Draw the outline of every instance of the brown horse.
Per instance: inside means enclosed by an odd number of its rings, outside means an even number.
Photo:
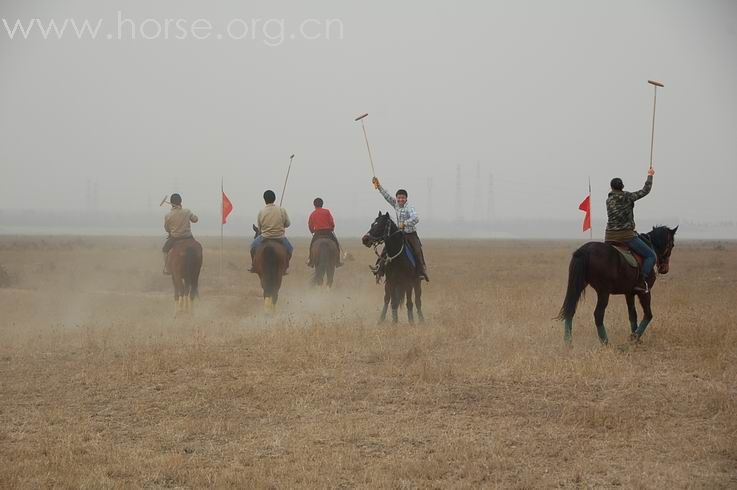
[[[627,302],[632,340],[639,341],[653,317],[651,307],[651,292],[635,291],[639,276],[639,268],[629,266],[621,253],[608,243],[596,242],[588,242],[574,252],[569,267],[569,275],[566,295],[558,319],[564,321],[564,340],[569,346],[572,341],[572,321],[575,314],[577,305],[581,298],[587,285],[591,285],[597,293],[597,302],[594,314],[595,323],[600,341],[606,345],[608,340],[604,323],[604,314],[611,294],[624,294]],[[671,229],[665,226],[658,226],[648,233],[639,236],[654,250],[657,257],[656,267],[659,274],[667,274],[669,270],[669,260],[674,244],[674,237],[678,227]],[[639,299],[644,314],[641,324],[637,325],[637,313],[634,302],[635,295]],[[647,279],[650,290],[657,279],[654,270]]]
[[[198,295],[198,284],[199,276],[203,260],[202,245],[193,238],[188,238],[176,241],[167,256],[168,268],[171,272],[177,313],[188,313],[192,311],[193,307],[193,301]]]
[[[283,277],[287,268],[287,248],[278,240],[264,239],[255,252],[253,262],[254,271],[258,274],[263,291],[265,309],[267,313],[273,313],[275,310]],[[255,238],[260,235],[258,228],[253,226],[255,233]]]
[[[340,251],[335,241],[330,238],[324,237],[316,237],[312,245],[310,251],[311,261],[315,268],[315,271],[312,280],[312,284],[318,286],[322,286],[325,281],[328,288],[332,288],[336,266],[339,260]]]
[[[372,224],[367,234],[363,236],[362,243],[367,247],[373,246],[376,253],[376,247],[383,243],[385,247],[385,254],[380,256],[380,260],[384,260],[386,281],[385,286],[384,303],[380,317],[379,323],[385,321],[389,303],[391,302],[393,323],[398,323],[398,309],[401,303],[406,299],[408,319],[410,324],[414,323],[413,307],[415,305],[420,323],[424,321],[421,296],[421,280],[417,275],[416,268],[407,255],[406,250],[409,246],[404,237],[402,232],[393,221],[388,213],[384,214],[380,213]],[[412,298],[413,290],[415,298],[415,304],[413,306]]]

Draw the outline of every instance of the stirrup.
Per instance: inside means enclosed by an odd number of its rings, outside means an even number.
[[[649,293],[649,286],[647,282],[648,281],[644,281],[644,288],[643,285],[639,283],[634,287],[633,288],[634,291],[640,292],[645,294]]]

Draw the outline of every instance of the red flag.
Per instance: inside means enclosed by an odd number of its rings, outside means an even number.
[[[222,192],[222,224],[226,224],[228,215],[233,211],[233,205],[224,192]]]
[[[586,214],[584,218],[583,225],[583,232],[591,228],[591,218],[590,197],[590,193],[581,203],[579,206],[580,210],[585,212]]]

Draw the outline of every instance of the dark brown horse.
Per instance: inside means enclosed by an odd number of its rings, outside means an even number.
[[[628,264],[620,252],[608,243],[598,242],[588,242],[574,252],[569,267],[569,275],[566,295],[558,319],[565,321],[564,338],[566,343],[570,345],[572,341],[572,321],[575,314],[577,305],[581,298],[587,285],[591,285],[597,294],[597,302],[594,314],[595,323],[600,341],[604,344],[609,343],[604,324],[604,316],[610,295],[624,294],[627,302],[632,340],[639,341],[653,317],[651,307],[651,294],[634,290],[639,278],[639,269]],[[678,227],[671,229],[665,226],[658,226],[648,233],[639,236],[654,249],[657,258],[656,267],[659,274],[667,274],[669,270],[669,260],[674,244],[674,237]],[[635,295],[639,299],[644,315],[639,325],[637,323],[637,313],[634,301]],[[654,270],[647,279],[650,290],[657,279]]]
[[[194,299],[198,296],[198,284],[199,276],[203,260],[202,245],[193,238],[188,238],[176,241],[167,256],[168,268],[171,272],[177,313],[188,313],[192,311]]]
[[[275,311],[279,293],[283,277],[287,268],[287,251],[284,245],[278,240],[264,239],[255,252],[253,263],[254,271],[258,274],[263,291],[265,309],[267,313],[272,313]],[[253,226],[255,234],[254,238],[258,237],[260,233],[257,227]]]
[[[362,239],[362,243],[367,247],[373,246],[375,251],[385,265],[385,275],[386,279],[384,301],[379,323],[385,321],[389,303],[391,302],[393,323],[398,323],[398,309],[401,303],[406,299],[408,319],[410,324],[414,323],[413,306],[417,308],[417,314],[420,322],[424,321],[424,316],[422,312],[421,289],[421,280],[417,275],[416,268],[407,255],[406,250],[409,246],[404,237],[402,232],[393,221],[388,213],[384,214],[380,213]],[[376,249],[382,242],[385,246],[385,255],[379,255]],[[412,299],[413,290],[415,302],[414,306]]]
[[[340,251],[335,241],[330,238],[324,237],[317,237],[312,244],[310,251],[311,261],[315,268],[314,274],[312,280],[312,285],[321,286],[326,282],[327,287],[331,288],[333,284],[335,270],[340,257]]]

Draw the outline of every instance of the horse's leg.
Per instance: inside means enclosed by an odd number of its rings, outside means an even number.
[[[172,279],[172,283],[174,291],[174,298],[175,302],[178,301],[179,295],[179,290],[177,280],[177,278],[175,274],[170,275]]]
[[[177,274],[172,273],[172,283],[174,290],[175,312],[175,317],[180,310],[180,291]]]
[[[378,323],[383,323],[386,319],[387,312],[390,299],[390,294],[389,289],[387,284],[385,282],[384,295],[384,300],[382,309]]]
[[[186,285],[185,283],[185,287],[186,295],[185,293],[186,308],[186,312],[191,314],[193,310],[192,307],[193,307],[192,288],[191,282],[188,279]]]
[[[408,322],[411,324],[414,324],[414,316],[412,299],[412,295],[413,289],[411,285],[407,287],[405,292],[406,296],[406,302],[408,318]]]
[[[653,317],[651,307],[651,293],[645,294],[638,294],[638,298],[643,309],[643,318],[634,334],[635,340],[639,340],[644,333],[645,329],[647,328]]]
[[[391,299],[392,319],[392,323],[398,323],[398,310],[401,298],[403,291],[398,287],[391,287]]]
[[[594,313],[595,322],[597,330],[597,333],[602,344],[606,345],[608,344],[608,340],[604,323],[604,315],[609,299],[609,291],[597,291],[597,304]]]
[[[314,271],[311,278],[310,282],[312,286],[318,286],[319,284],[318,279],[319,281],[319,265],[313,262]]]
[[[637,321],[637,311],[635,305],[634,299],[634,295],[629,293],[625,295],[628,311],[628,315],[631,329],[631,333],[633,336],[638,326]]]
[[[422,280],[417,280],[414,287],[415,297],[415,305],[420,324],[425,321],[424,316],[422,310],[422,303],[421,299],[422,287]]]
[[[316,280],[315,282],[317,286],[322,286],[324,281],[325,267],[323,263],[321,262],[320,257],[318,257],[315,266]]]
[[[185,276],[182,279],[183,288],[182,291],[182,299],[184,304],[183,308],[185,313],[189,313],[190,309],[192,305],[192,301],[189,296],[190,295],[191,287],[189,282],[189,278]]]
[[[264,311],[267,315],[271,313],[273,309],[273,303],[272,298],[270,294],[270,292],[264,285],[264,281],[262,281],[263,294],[264,304]]]
[[[327,286],[328,288],[332,288],[333,283],[334,279],[335,267],[335,263],[332,262],[328,265],[327,270]]]

